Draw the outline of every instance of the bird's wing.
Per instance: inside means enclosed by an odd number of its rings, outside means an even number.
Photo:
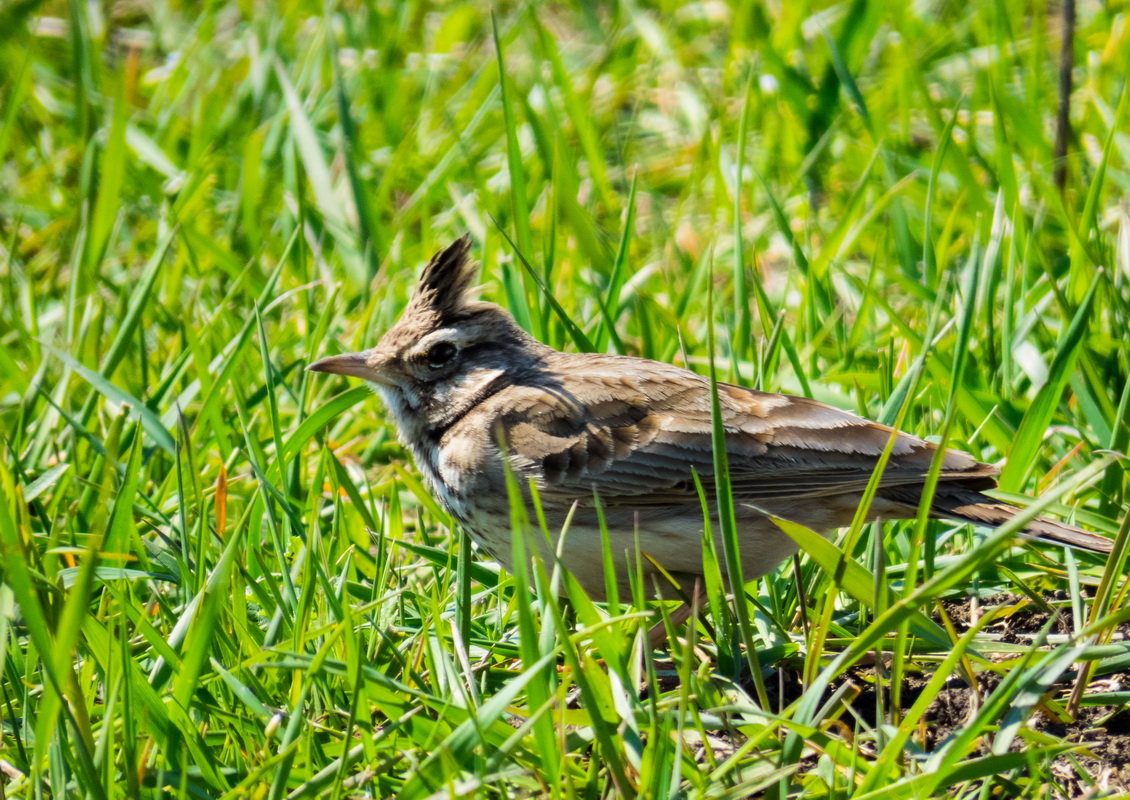
[[[584,379],[512,391],[506,411],[497,417],[496,432],[520,475],[540,478],[542,493],[580,500],[597,493],[603,506],[681,505],[700,502],[691,471],[709,488],[713,483],[711,396],[708,380],[670,365],[625,358],[617,370],[618,359],[583,371]],[[884,487],[922,483],[936,449],[933,444],[806,398],[764,393],[722,383],[718,392],[725,428],[730,479],[736,501],[757,505],[781,499],[812,498],[863,492],[889,439],[894,436],[891,456],[880,483]],[[948,450],[942,466],[942,479],[982,479],[985,488],[997,470],[962,453]]]

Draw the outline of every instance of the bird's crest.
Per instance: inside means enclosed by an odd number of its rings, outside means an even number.
[[[467,258],[471,245],[470,236],[464,235],[443,250],[434,255],[425,267],[405,315],[437,315],[445,317],[458,311],[467,305],[467,295],[476,273],[476,266]]]

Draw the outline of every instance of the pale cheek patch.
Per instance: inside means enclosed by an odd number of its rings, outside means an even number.
[[[486,388],[489,384],[505,374],[505,370],[498,368],[478,369],[467,376],[463,385],[472,393]]]
[[[487,369],[483,368],[464,373],[458,373],[433,386],[431,406],[441,417],[455,405],[461,405],[461,401],[474,397],[491,383],[505,373],[504,369],[496,368]]]

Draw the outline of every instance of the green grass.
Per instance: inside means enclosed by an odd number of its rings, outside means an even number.
[[[620,3],[500,5],[315,2],[30,2],[0,4],[0,757],[5,797],[712,797],[1047,797],[1130,789],[1125,763],[1110,776],[1060,724],[1099,705],[1101,722],[1130,701],[1113,676],[1130,670],[1126,639],[1126,453],[1130,438],[1130,138],[1125,83],[1130,27],[1120,4],[1080,4],[1067,189],[1053,187],[1058,3]],[[642,354],[767,390],[807,394],[1006,464],[1001,492],[1120,538],[1110,562],[935,521],[855,526],[832,545],[806,536],[805,556],[750,587],[736,616],[712,579],[707,620],[660,659],[644,652],[643,635],[654,619],[627,602],[595,606],[552,566],[514,578],[475,551],[428,494],[375,399],[364,388],[302,371],[316,356],[365,347],[397,318],[423,261],[467,230],[484,265],[484,295],[507,305],[531,332],[556,347]],[[1067,620],[1030,644],[1005,642],[993,629],[1021,612],[1006,605],[967,630],[940,611],[1004,591]],[[988,675],[959,728],[930,738],[928,709],[944,698],[949,678]],[[868,715],[851,698],[874,679]],[[1083,741],[1114,736],[1098,726]]]

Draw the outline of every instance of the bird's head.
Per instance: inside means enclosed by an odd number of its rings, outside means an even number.
[[[327,357],[307,366],[307,370],[345,375],[366,379],[380,394],[392,413],[402,439],[413,442],[426,435],[438,436],[488,395],[536,370],[548,349],[524,332],[504,309],[494,304],[474,300],[469,296],[477,267],[469,261],[470,239],[466,235],[435,255],[425,267],[412,297],[400,320],[371,349]]]

